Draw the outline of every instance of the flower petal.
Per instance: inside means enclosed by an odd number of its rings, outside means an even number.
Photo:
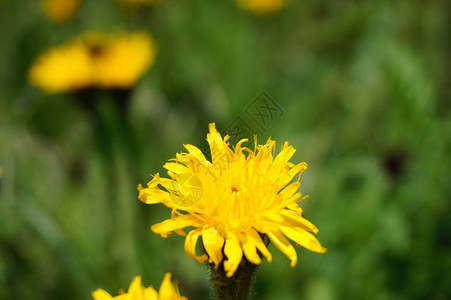
[[[288,170],[285,174],[283,172],[279,177],[276,182],[280,189],[281,188],[285,187],[293,178],[296,174],[300,173],[299,179],[302,174],[308,167],[308,166],[305,162],[301,162]]]
[[[141,184],[138,187],[139,194],[138,199],[143,202],[147,204],[166,203],[170,201],[169,194],[166,192],[158,188],[143,188]]]
[[[280,212],[280,213],[284,218],[285,219],[284,223],[288,222],[292,227],[299,227],[304,229],[310,231],[314,232],[315,234],[319,231],[317,227],[312,223],[303,217],[289,211],[285,209]]]
[[[292,183],[279,192],[279,193],[283,198],[284,199],[290,199],[298,190],[301,184],[298,182],[294,182]]]
[[[278,224],[275,226],[281,225],[294,228],[299,228],[316,233],[319,232],[315,225],[310,222],[301,216],[286,209],[284,209],[278,212],[269,211],[262,215],[269,221]],[[274,227],[274,224],[268,224],[266,221],[261,223],[270,227]],[[268,229],[271,230],[273,229]]]
[[[243,252],[240,246],[239,240],[235,234],[230,234],[227,238],[225,244],[224,250],[224,254],[227,256],[227,260],[223,262],[224,266],[224,270],[226,271],[226,276],[228,277],[232,277],[235,272],[240,264],[243,254]]]
[[[189,152],[192,155],[201,163],[204,164],[210,164],[210,162],[206,159],[204,155],[200,149],[192,145],[188,144],[184,144],[184,146]]]
[[[259,234],[254,229],[250,229],[247,233],[247,238],[253,243],[254,243],[257,248],[264,257],[270,262],[272,261],[272,256],[270,252],[268,250]]]
[[[187,236],[185,240],[185,244],[184,246],[186,254],[190,257],[194,259],[198,262],[201,263],[205,262],[208,258],[208,256],[206,255],[197,256],[196,253],[196,246],[198,239],[201,234],[201,230],[199,229],[195,229],[191,231],[190,231]]]
[[[322,247],[318,240],[311,234],[305,230],[292,227],[285,226],[281,226],[280,228],[285,235],[292,240],[303,247],[311,251],[319,253],[324,253],[326,252],[326,248]]]
[[[138,276],[134,277],[130,285],[127,293],[129,298],[133,299],[144,300],[143,297],[143,292],[141,276]]]
[[[257,146],[257,140],[255,137],[255,148],[258,149],[258,153],[256,155],[256,162],[261,166],[262,170],[269,170],[270,167],[273,161],[273,152],[276,142],[270,139],[269,138],[265,145]]]
[[[183,173],[191,173],[191,172],[187,167],[182,164],[178,163],[168,162],[163,165],[163,168],[167,169],[167,170],[176,174]]]
[[[288,145],[288,141],[287,143],[286,141],[281,152],[277,155],[272,163],[270,168],[268,172],[268,177],[274,179],[274,183],[278,178],[281,173],[282,175],[282,171],[289,160],[297,150],[293,147]]]
[[[224,239],[216,229],[215,227],[205,227],[202,232],[202,238],[203,244],[208,255],[212,262],[217,266],[223,260],[222,248],[224,244]]]
[[[245,233],[241,233],[240,236],[240,243],[241,243],[244,254],[248,260],[252,263],[257,265],[261,263],[261,259],[258,253],[257,252],[256,246],[251,237],[250,239]]]
[[[179,295],[176,288],[171,281],[171,275],[170,273],[166,273],[162,282],[160,286],[159,293],[160,300],[161,299],[177,299]]]
[[[218,164],[218,163],[222,165],[228,163],[230,160],[230,155],[234,155],[232,151],[228,146],[226,142],[227,136],[223,140],[221,136],[215,127],[215,123],[210,123],[209,126],[210,133],[207,134],[207,140],[209,144],[213,164]]]
[[[144,293],[145,296],[144,297],[145,300],[159,300],[159,296],[157,291],[152,287],[147,287],[149,288],[145,288]]]
[[[178,231],[184,228],[189,226],[193,226],[198,224],[196,220],[190,216],[188,215],[184,215],[182,216],[181,216],[166,220],[160,223],[154,224],[156,225],[151,226],[151,229],[154,233],[159,234],[163,237],[168,237],[172,231]]]
[[[93,295],[94,300],[110,300],[114,298],[109,294],[109,293],[102,289],[97,289],[96,291],[92,292],[92,297]]]
[[[273,231],[271,231],[266,233],[270,239],[279,250],[283,253],[290,259],[291,263],[291,267],[295,266],[297,262],[297,256],[296,252],[294,248],[284,236],[279,232]]]
[[[293,203],[286,205],[286,207],[289,211],[291,213],[294,215],[303,217],[303,211],[301,207],[296,203]],[[308,196],[304,196],[301,200],[308,198]]]

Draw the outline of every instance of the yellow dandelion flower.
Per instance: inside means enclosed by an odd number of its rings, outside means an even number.
[[[86,33],[67,44],[51,49],[39,57],[29,70],[29,79],[32,85],[39,87],[49,93],[56,93],[76,90],[89,87],[106,88],[130,88],[143,75],[153,62],[156,54],[156,47],[151,37],[144,32],[129,34],[110,35],[98,33]]]
[[[212,122],[209,127],[210,131],[207,137],[212,156],[212,162],[208,161],[199,149],[192,145],[183,145],[189,153],[181,153],[163,166],[168,172],[170,179],[160,177],[158,172],[145,188],[138,186],[140,200],[147,204],[162,203],[173,210],[171,218],[151,227],[152,231],[164,237],[169,236],[173,231],[181,235],[186,235],[185,250],[187,255],[201,263],[208,260],[217,267],[222,263],[227,276],[231,277],[237,269],[244,255],[250,262],[257,265],[261,263],[260,253],[270,261],[272,257],[261,236],[266,235],[274,245],[291,260],[291,266],[295,266],[297,259],[296,251],[286,237],[294,241],[297,246],[302,246],[314,252],[323,253],[327,251],[310,232],[317,233],[318,229],[313,224],[303,217],[303,212],[297,202],[306,198],[298,192],[301,174],[308,168],[306,163],[293,164],[289,161],[296,150],[286,142],[278,155],[274,157],[275,142],[270,139],[265,145],[255,145],[254,151],[242,146],[248,139],[241,140],[232,150],[229,146],[227,135],[223,140]],[[195,251],[200,236],[207,255],[198,256]],[[187,235],[182,229],[186,227],[195,227]],[[297,174],[299,179],[290,183]]]
[[[244,9],[249,11],[257,15],[263,15],[271,13],[278,11],[282,8],[286,1],[284,0],[238,0],[238,4]]]
[[[84,88],[91,85],[92,81],[92,71],[90,57],[83,44],[78,42],[58,47],[50,50],[38,58],[29,71],[29,79],[32,85],[39,87],[50,93],[56,93]]]
[[[53,21],[59,23],[64,22],[68,20],[73,17],[78,10],[80,5],[79,0],[43,0],[42,2],[44,11],[48,18]]]
[[[131,283],[127,293],[123,293],[117,296],[113,297],[109,293],[102,289],[98,289],[92,293],[94,300],[109,300],[113,299],[122,300],[187,300],[187,298],[180,296],[180,293],[177,284],[171,282],[171,273],[166,273],[158,293],[154,288],[150,286],[146,288],[142,285],[140,276],[136,276]]]

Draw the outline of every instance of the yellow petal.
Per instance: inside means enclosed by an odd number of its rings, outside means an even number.
[[[192,145],[188,144],[184,144],[184,146],[189,152],[191,154],[198,159],[200,163],[205,164],[210,164],[209,160],[208,162],[207,160],[200,149]]]
[[[240,233],[240,243],[241,243],[244,254],[248,260],[252,263],[257,265],[261,263],[261,259],[258,253],[257,252],[256,246],[251,237],[250,236],[249,238],[247,234],[242,233],[241,235]]]
[[[289,159],[292,157],[296,150],[293,146],[288,146],[288,142],[287,141],[284,145],[283,149],[275,158],[269,170],[268,175],[271,178],[277,179],[281,173]]]
[[[140,185],[139,187],[138,185],[139,194],[138,199],[143,202],[147,204],[166,203],[170,202],[170,198],[168,193],[157,188],[144,188]]]
[[[197,256],[196,253],[196,246],[198,239],[201,234],[201,230],[199,229],[195,229],[191,231],[190,231],[187,236],[185,240],[185,246],[184,244],[185,251],[189,257],[190,257],[201,263],[205,262],[208,258],[208,256],[206,255]]]
[[[149,182],[148,185],[149,188],[153,187],[157,187],[158,185],[162,185],[163,187],[168,188],[168,186],[172,183],[172,179],[165,178],[161,178],[159,175],[159,173],[157,173],[154,177],[154,179]]]
[[[263,241],[260,236],[254,229],[250,229],[247,233],[247,238],[253,243],[254,243],[257,248],[264,257],[270,262],[272,261],[272,256],[263,242]]]
[[[302,162],[289,169],[289,171],[285,174],[280,175],[276,182],[276,184],[280,187],[278,188],[282,188],[288,184],[296,174],[300,173],[299,179],[303,172],[307,169],[308,165],[304,162]]]
[[[286,208],[289,209],[290,213],[291,213],[298,216],[303,216],[303,211],[301,207],[296,203],[292,203],[288,205],[287,204]],[[303,200],[309,197],[307,196],[306,196],[299,200]]]
[[[175,299],[179,296],[174,286],[171,281],[171,275],[170,273],[166,273],[160,287],[159,292],[160,299],[169,299],[167,300]]]
[[[169,194],[165,191],[162,190],[157,186],[161,184],[165,187],[172,181],[160,177],[158,172],[151,181],[147,183],[147,188],[143,188],[143,187],[140,183],[137,188],[139,192],[138,199],[147,204],[165,203],[169,202]]]
[[[149,288],[145,288],[144,292],[145,298],[143,299],[148,300],[160,300],[158,292],[152,287],[147,287]]]
[[[315,234],[319,231],[316,226],[306,219],[285,209],[280,212],[280,214],[285,218],[284,223],[287,223],[291,225],[291,227],[299,227],[304,229],[310,231],[314,232]]]
[[[209,227],[202,230],[202,238],[204,247],[210,258],[216,266],[221,262],[223,258],[222,249],[224,243],[224,239],[216,229],[215,227]]]
[[[298,190],[300,186],[300,183],[298,182],[294,182],[283,189],[279,194],[285,199],[291,198],[291,196],[295,194]]]
[[[151,226],[151,229],[154,233],[159,234],[163,237],[167,237],[169,233],[173,231],[177,231],[189,226],[193,226],[196,222],[194,218],[191,218],[188,214],[187,216],[183,216],[177,217],[163,221],[163,222],[155,224],[156,225]]]
[[[322,247],[318,240],[311,234],[308,232],[304,230],[286,226],[281,226],[281,229],[284,234],[289,238],[294,241],[298,244],[307,249],[314,252],[320,253],[324,253],[326,252],[326,248]]]
[[[297,256],[296,252],[294,248],[284,236],[280,233],[275,231],[271,231],[266,233],[270,239],[279,250],[283,253],[290,259],[291,263],[291,267],[295,266],[297,262]]]
[[[224,269],[226,272],[226,276],[231,278],[239,266],[242,258],[243,252],[240,246],[240,245],[239,241],[235,234],[230,234],[227,238],[225,243],[224,252],[228,259],[223,263],[224,265]]]
[[[185,166],[179,163],[166,163],[162,166],[167,170],[177,174],[182,173],[191,173],[191,171]]]
[[[225,141],[221,137],[221,136],[215,127],[215,123],[210,123],[209,126],[210,133],[207,136],[207,140],[209,144],[212,159],[212,163],[215,164],[219,163],[220,164],[225,163],[229,161],[229,154],[234,153],[230,149]]]
[[[98,289],[92,293],[94,300],[110,300],[114,298],[108,293],[104,290],[102,289]]]
[[[288,173],[289,176],[294,177],[298,172],[299,174],[299,176],[298,181],[299,181],[304,171],[308,169],[308,164],[304,162],[302,162],[300,163],[294,167],[290,169],[290,171]]]
[[[275,142],[270,139],[269,139],[266,145],[258,146],[255,144],[256,149],[259,149],[257,154],[256,156],[256,160],[263,170],[269,170],[270,167],[273,161],[273,150],[275,146]],[[256,137],[255,139],[255,143],[257,143]]]
[[[318,229],[310,222],[306,219],[296,213],[291,213],[293,212],[286,210],[288,209],[284,209],[278,212],[269,211],[262,215],[269,221],[276,224],[271,224],[265,221],[261,223],[269,230],[273,230],[278,227],[278,225],[288,226],[289,227],[298,228],[317,233]]]
[[[240,155],[241,155],[241,154],[243,150],[243,148],[241,147],[243,143],[248,142],[248,139],[241,139],[237,144],[235,147],[235,154]]]
[[[136,300],[144,300],[143,297],[144,297],[143,293],[143,289],[141,281],[141,276],[137,276],[133,278],[132,282],[129,287],[128,292],[128,298]]]

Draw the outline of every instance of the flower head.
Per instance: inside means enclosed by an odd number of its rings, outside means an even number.
[[[272,13],[278,11],[282,8],[285,3],[286,0],[238,0],[238,4],[244,9],[249,11],[256,15],[264,15]]]
[[[229,278],[235,273],[244,255],[252,264],[261,264],[261,259],[259,253],[271,261],[272,257],[262,239],[262,235],[266,235],[274,245],[291,260],[291,267],[297,263],[296,251],[286,237],[294,241],[298,245],[319,253],[327,251],[310,232],[317,233],[318,229],[303,216],[303,212],[297,202],[304,199],[298,191],[302,172],[308,167],[306,163],[293,164],[289,161],[296,150],[286,142],[278,155],[274,156],[275,142],[270,140],[264,145],[256,145],[253,151],[243,146],[247,139],[242,140],[232,149],[228,146],[228,135],[223,139],[216,129],[214,124],[210,124],[210,132],[207,137],[211,152],[212,162],[208,161],[199,149],[192,145],[183,145],[189,153],[181,153],[164,165],[171,179],[161,178],[157,173],[145,188],[138,186],[140,200],[148,204],[162,203],[173,210],[171,218],[150,227],[154,232],[164,237],[170,235],[173,231],[181,235],[186,235],[183,228],[194,227],[186,236],[185,247],[186,254],[201,263],[208,260],[217,267],[223,262],[224,269]],[[202,242],[207,254],[198,256],[195,251],[198,238],[202,236]],[[296,181],[291,182],[295,175],[299,175]]]
[[[89,87],[106,88],[130,88],[141,77],[154,61],[156,48],[151,38],[148,34],[141,32],[140,33],[111,35],[96,33],[86,33],[67,44],[51,49],[38,58],[29,71],[29,78],[32,84],[50,93],[54,93],[77,90]]]
[[[150,286],[146,288],[142,285],[140,276],[136,276],[131,283],[127,293],[124,293],[114,297],[102,289],[98,289],[92,293],[94,300],[109,300],[113,299],[122,300],[187,300],[187,297],[181,297],[177,285],[171,282],[171,273],[166,273],[158,293],[154,288]]]
[[[57,23],[65,22],[74,16],[78,9],[80,5],[79,0],[42,0],[43,8],[45,13],[50,20]]]

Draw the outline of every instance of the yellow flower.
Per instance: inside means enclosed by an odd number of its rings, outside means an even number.
[[[187,300],[187,297],[181,297],[177,285],[171,282],[171,273],[166,273],[158,293],[154,288],[150,286],[146,288],[142,285],[140,276],[136,276],[131,283],[127,293],[122,294],[114,297],[102,289],[98,289],[92,293],[94,300],[109,300],[113,299],[122,300]]]
[[[201,263],[208,260],[218,267],[222,261],[227,276],[231,277],[237,269],[244,255],[253,264],[261,264],[259,252],[271,262],[272,257],[262,239],[262,235],[266,235],[274,245],[291,260],[291,266],[295,266],[297,259],[296,251],[286,237],[296,242],[297,246],[302,246],[314,252],[323,253],[327,251],[309,231],[317,234],[318,230],[313,224],[303,217],[303,211],[296,202],[305,199],[298,191],[302,172],[308,168],[306,163],[293,164],[289,161],[296,150],[286,142],[278,155],[274,157],[275,142],[269,139],[265,145],[255,145],[254,151],[242,146],[248,139],[243,139],[232,150],[227,142],[229,137],[222,138],[212,122],[209,127],[210,132],[207,136],[213,162],[209,162],[198,148],[192,145],[184,145],[188,153],[177,154],[175,158],[164,165],[171,179],[161,178],[157,172],[146,188],[138,186],[140,200],[148,204],[162,203],[173,210],[171,218],[150,227],[154,232],[166,238],[173,231],[181,235],[186,235],[182,228],[195,227],[186,236],[185,247],[186,254]],[[195,252],[197,242],[200,236],[207,255],[197,256]],[[299,173],[298,180],[290,182]]]
[[[42,0],[43,8],[45,13],[49,19],[55,22],[59,23],[64,22],[68,20],[74,16],[77,11],[79,7],[79,0]]]
[[[238,3],[242,8],[247,10],[257,15],[263,15],[271,13],[278,11],[282,8],[286,1],[284,0],[238,0]]]
[[[98,33],[86,33],[67,44],[51,49],[39,57],[29,70],[29,77],[31,84],[41,88],[50,93],[54,93],[77,90],[88,87],[107,88],[130,88],[143,75],[153,62],[156,54],[156,47],[151,37],[143,32],[129,34],[110,35]]]

